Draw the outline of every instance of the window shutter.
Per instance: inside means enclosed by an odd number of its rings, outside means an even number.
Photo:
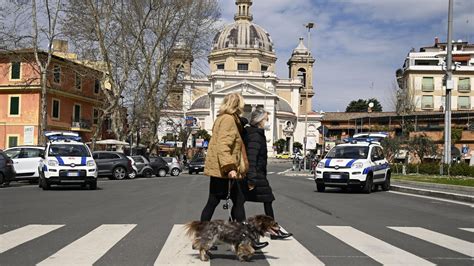
[[[423,77],[422,82],[422,91],[434,91],[434,81],[433,77]]]

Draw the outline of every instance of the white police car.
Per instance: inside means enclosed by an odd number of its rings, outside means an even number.
[[[40,175],[39,186],[44,190],[48,190],[51,185],[80,185],[84,186],[89,185],[89,188],[93,190],[97,188],[97,168],[89,148],[82,142],[80,137],[77,133],[69,132],[48,132],[44,134],[48,139],[48,143],[45,150],[44,157],[40,162],[39,171]]]
[[[382,146],[377,142],[374,142],[370,139],[363,141],[352,140],[348,143],[338,145],[332,148],[323,160],[318,163],[315,173],[315,180],[318,192],[324,192],[326,187],[359,187],[366,193],[370,193],[373,189],[380,185],[384,191],[389,190],[391,173],[389,164],[384,155]]]

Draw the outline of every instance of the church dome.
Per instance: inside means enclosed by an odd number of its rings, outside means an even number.
[[[235,22],[226,26],[215,35],[213,43],[213,50],[217,50],[229,48],[260,49],[269,52],[274,52],[274,46],[269,33],[259,26],[251,22],[254,19],[250,13],[250,7],[252,4],[252,0],[237,0],[236,3],[238,10],[234,18]]]

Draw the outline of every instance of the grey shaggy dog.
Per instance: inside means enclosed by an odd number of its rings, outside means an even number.
[[[221,220],[205,221],[194,221],[184,225],[187,231],[186,234],[193,239],[193,249],[199,250],[200,259],[203,261],[208,261],[211,254],[209,250],[218,241],[229,244],[231,248],[240,261],[250,261],[255,252],[255,251],[251,244],[259,242],[259,237],[268,234],[275,234],[280,229],[278,224],[271,217],[264,215],[256,215],[256,216],[248,218],[245,223]]]

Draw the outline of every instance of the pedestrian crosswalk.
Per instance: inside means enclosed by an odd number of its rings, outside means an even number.
[[[421,254],[410,245],[396,246],[388,241],[364,231],[351,226],[316,225],[313,229],[309,230],[308,234],[323,234],[343,243],[346,247],[342,249],[342,253],[351,249],[355,252],[360,252],[375,262],[385,265],[436,265],[435,258],[427,254]],[[46,257],[40,259],[34,264],[41,265],[93,265],[120,243],[131,241],[127,236],[141,224],[102,224],[62,247],[57,250],[51,250]],[[265,258],[265,264],[274,265],[332,265],[330,261],[321,250],[325,243],[318,242],[304,245],[296,239],[292,237],[283,241],[276,241],[266,238],[261,240],[271,242],[260,254]],[[171,227],[163,245],[157,245],[155,250],[154,261],[144,262],[137,258],[137,264],[172,265],[211,265],[212,262],[203,262],[199,260],[198,251],[192,249],[190,240],[185,236],[184,225],[176,224]],[[403,237],[407,242],[415,238],[458,254],[457,258],[472,262],[474,255],[474,243],[422,227],[402,227],[386,226],[387,233]],[[62,227],[67,228],[65,224],[51,225],[32,224],[8,231],[0,235],[0,262],[3,255],[9,255],[16,254],[15,250],[31,240],[46,241],[43,237]],[[230,254],[227,247],[220,246],[219,250],[212,253],[214,254],[225,253]],[[455,229],[468,234],[474,233],[474,228],[463,228]],[[56,234],[67,233],[67,230],[58,230]],[[114,254],[119,259],[127,254]],[[233,259],[232,255],[225,258]],[[469,235],[468,239],[472,239],[472,235]],[[48,246],[47,241],[43,244]]]

